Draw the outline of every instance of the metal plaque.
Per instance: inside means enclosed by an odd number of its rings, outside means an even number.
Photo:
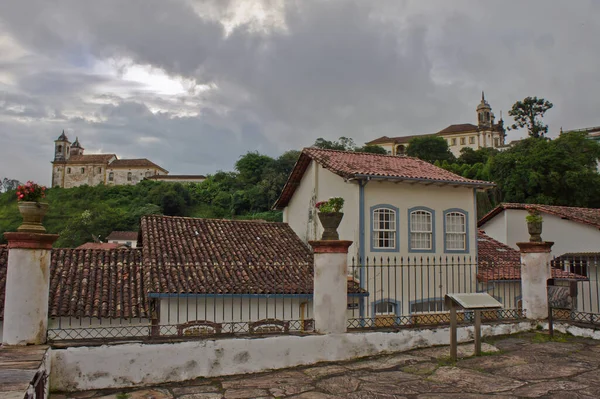
[[[485,309],[501,309],[503,305],[487,293],[460,293],[458,294],[446,294],[446,307],[450,308],[452,304],[457,305],[466,310]]]

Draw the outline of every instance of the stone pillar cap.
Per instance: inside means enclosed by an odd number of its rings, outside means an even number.
[[[8,242],[8,248],[31,249],[52,249],[52,245],[60,236],[56,234],[46,234],[23,232],[5,232],[4,236]]]
[[[515,244],[519,247],[521,253],[547,253],[551,252],[551,249],[554,243],[554,242],[545,241],[543,242],[519,242]]]
[[[314,241],[309,241],[309,244],[312,246],[314,253],[348,253],[348,248],[352,245],[353,241],[341,240],[318,240]]]

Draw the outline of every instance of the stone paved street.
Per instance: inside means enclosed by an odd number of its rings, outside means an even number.
[[[600,398],[600,341],[561,335],[552,340],[544,333],[527,333],[489,340],[483,347],[484,357],[472,357],[472,345],[464,345],[459,348],[460,361],[453,365],[448,358],[449,347],[437,347],[340,363],[333,363],[258,374],[196,380],[141,389],[128,389],[80,392],[69,394],[53,393],[51,399],[79,398],[126,399],[237,399],[262,398],[332,399],[338,398],[365,399],[386,399],[415,398],[422,399],[445,398],[465,399],[488,398]]]

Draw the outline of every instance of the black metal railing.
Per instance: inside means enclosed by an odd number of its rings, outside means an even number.
[[[552,260],[551,265],[553,269],[554,286],[563,288],[554,288],[554,292],[562,292],[564,297],[560,300],[553,298],[549,298],[549,304],[551,308],[553,320],[564,321],[595,326],[600,325],[600,274],[598,270],[600,266],[600,253],[568,253]]]
[[[447,257],[367,258],[363,261],[354,259],[349,266],[350,279],[363,290],[368,293],[368,297],[349,300],[348,309],[348,328],[353,329],[364,329],[432,325],[449,323],[449,315],[444,303],[445,295],[451,293],[466,293],[485,292],[491,295],[503,304],[504,310],[484,312],[483,320],[500,320],[521,318],[525,316],[521,308],[520,268],[489,264],[481,267],[472,257]],[[466,312],[459,315],[459,320],[468,321],[472,320],[472,313]]]

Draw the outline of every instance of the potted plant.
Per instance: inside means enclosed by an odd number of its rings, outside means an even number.
[[[324,229],[321,240],[339,240],[339,236],[337,229],[342,220],[343,214],[341,211],[344,203],[344,199],[340,197],[333,197],[328,200],[319,202],[315,206],[318,211],[318,217]]]
[[[46,233],[46,230],[42,224],[43,219],[48,209],[49,204],[40,201],[45,198],[46,187],[42,186],[30,181],[29,180],[26,184],[18,186],[16,192],[19,211],[22,215],[23,221],[22,225],[16,229],[20,232]]]
[[[541,236],[543,219],[538,210],[534,208],[530,208],[528,212],[530,213],[526,217],[527,227],[528,225],[528,231],[530,235],[530,242],[542,242]]]

